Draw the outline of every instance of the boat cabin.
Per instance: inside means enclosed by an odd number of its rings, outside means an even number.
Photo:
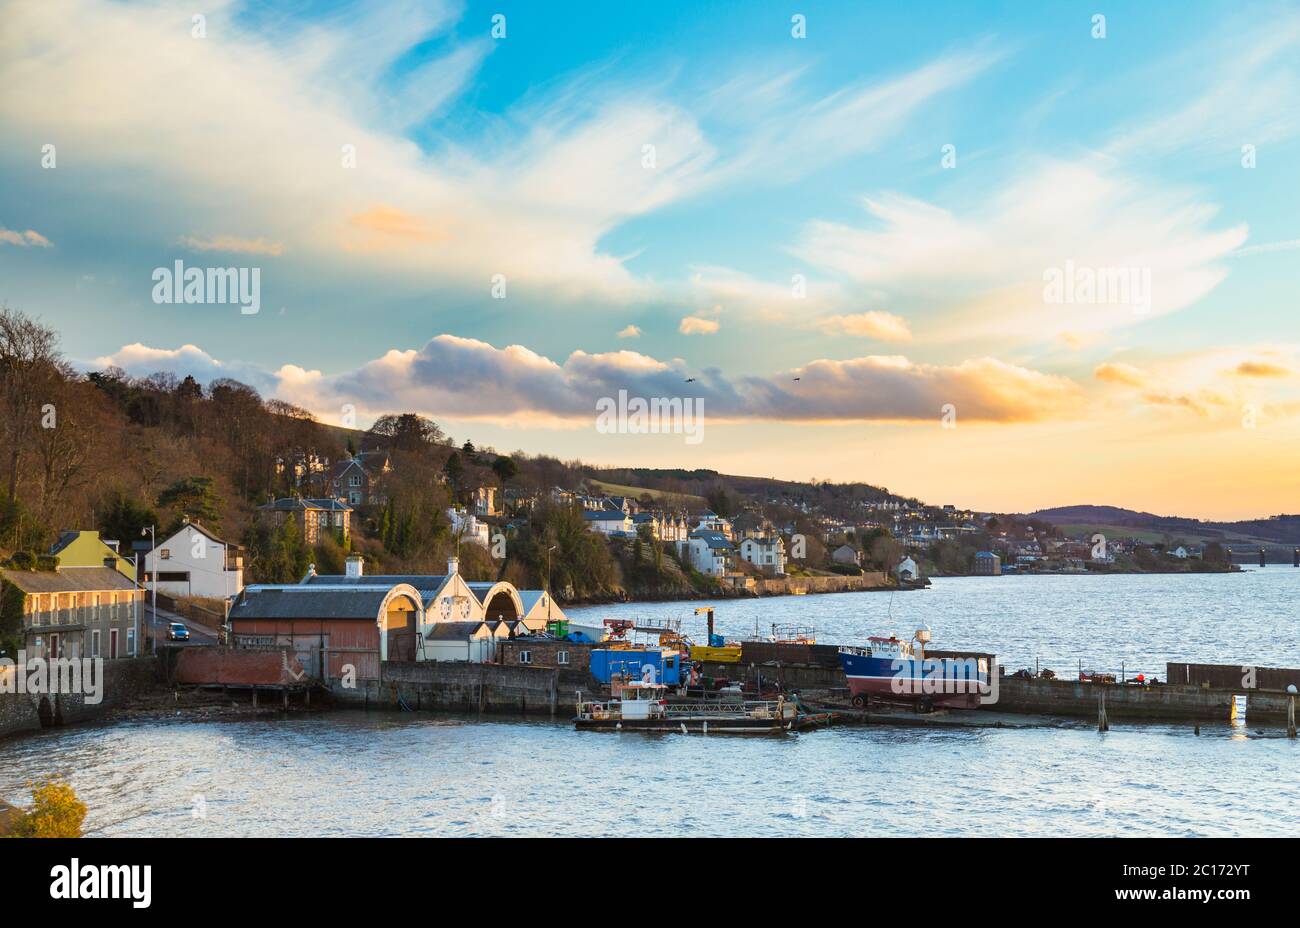
[[[666,701],[667,687],[662,684],[635,681],[616,685],[612,696],[619,701],[621,719],[648,719],[662,715]]]
[[[870,651],[873,657],[885,659],[907,659],[913,657],[913,648],[910,642],[903,641],[895,636],[885,637],[873,636],[868,638]]]

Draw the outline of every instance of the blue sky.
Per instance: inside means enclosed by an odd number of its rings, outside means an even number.
[[[365,419],[391,408],[416,408],[481,441],[602,461],[753,471],[756,454],[774,475],[874,480],[916,494],[1009,509],[1088,500],[1216,515],[1277,511],[1298,484],[1280,467],[1253,490],[1207,489],[1206,473],[1295,442],[1300,216],[1300,9],[1289,3],[815,4],[209,3],[200,37],[189,6],[165,1],[53,0],[45,4],[0,3],[10,27],[0,41],[0,121],[0,299],[55,324],[68,354],[85,364],[239,377],[334,421],[345,406]],[[699,449],[655,437],[594,435],[589,411],[595,398],[620,388],[699,391],[718,419]],[[153,303],[151,273],[179,259],[196,266],[259,266],[262,309]],[[1072,266],[1146,270],[1152,281],[1150,306],[1045,306],[1044,274]],[[1051,475],[992,490],[978,469],[1059,455]],[[1164,468],[1170,456],[1200,460],[1180,482],[1130,476]],[[968,427],[939,434],[938,407],[951,401]],[[958,449],[977,472],[958,476],[944,462]],[[45,144],[56,145],[57,167],[41,165]],[[806,38],[792,36],[793,15],[806,16]],[[340,163],[342,146],[355,145],[355,167]],[[494,15],[505,16],[505,38],[491,35]]]

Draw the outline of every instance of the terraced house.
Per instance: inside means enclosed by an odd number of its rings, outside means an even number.
[[[71,659],[90,658],[116,659],[136,654],[137,615],[144,592],[112,566],[94,567],[61,567],[51,570],[0,569],[0,600],[5,610],[21,610],[25,649],[28,659],[62,657]]]

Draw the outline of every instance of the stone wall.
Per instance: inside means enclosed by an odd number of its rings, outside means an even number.
[[[571,712],[576,705],[578,689],[588,696],[599,691],[599,685],[586,669],[566,671],[554,668],[457,662],[390,662],[382,663],[381,681],[357,681],[355,688],[345,688],[339,680],[330,680],[329,691],[337,703],[359,707],[428,710],[436,709],[560,714]]]
[[[1001,677],[998,703],[986,707],[997,711],[1091,717],[1097,716],[1100,689],[1106,690],[1106,708],[1108,716],[1150,720],[1187,720],[1228,721],[1235,696],[1245,692],[1183,685],[1134,686],[1130,685],[1100,685],[1071,681]],[[1287,710],[1287,694],[1255,692],[1248,696],[1247,717],[1285,718]]]
[[[48,694],[0,693],[0,737],[50,726],[93,720],[103,716],[113,709],[136,698],[141,694],[159,685],[158,662],[150,656],[136,659],[125,659],[103,662],[104,675],[101,701],[95,704],[86,703],[84,695],[71,693]],[[7,673],[18,673],[16,668]]]

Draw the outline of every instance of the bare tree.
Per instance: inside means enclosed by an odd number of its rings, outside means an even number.
[[[35,430],[39,428],[44,406],[52,403],[51,394],[66,372],[58,348],[58,336],[53,330],[6,305],[0,308],[0,437],[7,452],[7,493],[10,500],[15,500],[22,467],[22,458]]]

